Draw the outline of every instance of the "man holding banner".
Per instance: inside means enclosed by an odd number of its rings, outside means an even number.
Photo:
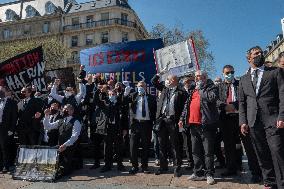
[[[156,118],[159,125],[156,129],[158,132],[158,138],[160,145],[160,169],[154,174],[159,175],[165,173],[168,169],[168,165],[167,156],[169,137],[170,139],[170,143],[173,150],[174,158],[174,167],[175,165],[174,174],[175,177],[181,177],[182,153],[180,150],[180,145],[178,137],[179,133],[178,122],[180,118],[186,100],[186,96],[185,92],[178,88],[178,80],[177,76],[173,75],[169,75],[166,80],[164,85],[159,80],[161,74],[156,74],[152,79],[152,83],[157,90],[161,91],[161,94],[157,104],[157,109]]]

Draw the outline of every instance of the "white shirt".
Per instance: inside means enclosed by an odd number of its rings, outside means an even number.
[[[169,90],[171,90],[170,98],[171,97],[169,104],[169,114],[170,116],[175,115],[174,104],[175,95],[174,93],[177,87],[175,87]],[[164,114],[166,109],[167,103],[167,97],[164,98],[162,113],[163,112]]]
[[[77,103],[80,104],[81,100],[85,97],[86,93],[86,86],[84,84],[80,83],[79,84],[79,92],[75,97]],[[57,94],[56,86],[54,84],[51,89],[51,91],[50,96],[59,102],[62,103],[64,98],[66,97]]]
[[[143,96],[138,96],[137,105],[136,113],[135,118],[137,120],[150,120],[149,111],[147,96],[145,95]],[[145,107],[146,115],[144,118],[142,115],[142,101],[143,97],[145,101]]]
[[[253,72],[258,69],[257,75],[258,73],[258,79],[256,89],[256,95],[258,95],[259,89],[263,74],[264,70],[264,65],[258,68],[251,68],[250,72],[251,76],[251,80],[253,81],[254,80],[254,76]]]
[[[43,137],[44,142],[48,142],[49,139],[48,134],[49,130],[45,129],[44,138]],[[57,113],[53,115],[50,115],[50,120],[52,120],[55,116],[55,118],[60,114],[58,113]],[[52,121],[55,122],[55,120]]]
[[[231,100],[232,102],[236,102],[236,97],[235,88],[233,82],[234,84],[235,78],[231,83],[230,85],[232,94],[232,99]]]
[[[67,147],[70,146],[71,146],[78,140],[81,130],[81,125],[79,121],[77,119],[74,123],[71,138],[66,141],[63,145]],[[44,120],[43,121],[44,129],[47,130],[57,129],[59,125],[59,120],[55,122],[51,123],[50,122],[50,116],[45,116]],[[72,118],[72,116],[67,116],[69,117],[64,118],[64,122],[67,124]]]
[[[8,98],[4,98],[3,101],[1,99],[0,106],[0,123],[2,123],[3,112],[4,110],[7,99]]]

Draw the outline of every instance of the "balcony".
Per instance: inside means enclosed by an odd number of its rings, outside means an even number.
[[[90,22],[82,23],[74,25],[67,25],[63,27],[63,30],[66,31],[75,30],[84,29],[100,27],[108,26],[119,25],[135,28],[137,28],[137,24],[134,22],[129,21],[120,19],[121,18],[112,18],[114,19],[103,20]]]

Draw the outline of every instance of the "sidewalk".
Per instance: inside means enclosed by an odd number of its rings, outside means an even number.
[[[245,171],[238,176],[224,179],[220,177],[220,173],[223,170],[216,170],[216,178],[217,184],[210,186],[206,185],[206,181],[191,182],[186,179],[193,171],[187,171],[183,169],[183,176],[179,178],[173,178],[173,170],[171,167],[169,174],[166,174],[157,176],[151,173],[147,175],[140,173],[134,176],[130,175],[126,172],[121,173],[117,171],[115,165],[112,171],[103,174],[99,173],[99,170],[91,170],[88,168],[92,165],[86,160],[83,169],[74,172],[71,176],[62,178],[54,183],[31,182],[23,181],[16,181],[11,179],[11,175],[6,175],[0,174],[0,189],[71,189],[134,189],[179,189],[188,188],[193,189],[197,188],[208,189],[206,188],[215,189],[263,189],[261,185],[249,183],[250,175],[247,171],[247,164],[244,162],[244,167]],[[153,171],[157,169],[151,161],[150,166],[150,170]],[[125,163],[127,171],[130,169],[130,163]]]

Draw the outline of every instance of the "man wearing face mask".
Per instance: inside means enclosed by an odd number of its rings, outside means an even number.
[[[43,120],[44,129],[49,130],[58,129],[59,133],[58,141],[60,154],[59,159],[59,164],[61,167],[62,175],[66,175],[70,173],[74,168],[73,162],[75,152],[78,145],[78,139],[80,135],[81,129],[81,125],[79,121],[75,118],[73,114],[74,112],[74,108],[72,105],[68,104],[64,106],[63,111],[63,118],[60,119],[54,122],[51,122],[52,115],[51,114],[52,108],[44,110],[45,116]]]
[[[108,86],[104,85],[101,90],[97,90],[95,93],[94,103],[96,104],[94,115],[94,121],[97,127],[95,133],[96,131],[95,146],[95,158],[94,169],[99,167],[99,161],[100,155],[99,157],[100,145],[103,140],[104,142],[104,155],[105,165],[99,172],[103,173],[111,170],[114,162],[113,157],[114,151],[116,151],[117,159],[117,170],[122,171],[124,170],[124,166],[122,163],[122,154],[121,156],[122,148],[122,134],[120,124],[120,113],[119,115],[120,107],[120,103],[117,98],[116,92],[113,90],[108,90]]]
[[[16,126],[17,118],[17,105],[15,101],[10,98],[7,98],[7,94],[8,92],[6,87],[4,87],[0,86],[0,172],[5,173],[9,172],[9,167],[13,165],[9,162],[10,155],[9,142],[9,136],[12,136]]]
[[[141,168],[143,173],[146,174],[150,173],[148,167],[148,156],[149,146],[151,138],[153,123],[155,119],[156,109],[156,101],[155,97],[151,95],[146,92],[146,83],[143,81],[139,81],[137,85],[137,92],[131,93],[129,95],[130,89],[129,85],[125,90],[125,95],[127,98],[129,104],[130,102],[130,128],[131,132],[130,137],[130,148],[132,168],[129,172],[131,174],[135,174],[139,171],[138,156],[138,152],[140,141],[142,146],[141,161]]]
[[[44,142],[45,142],[50,146],[54,146],[58,145],[58,139],[59,133],[58,129],[54,129],[50,130],[45,130]],[[50,122],[53,123],[61,119],[62,119],[62,114],[61,116],[59,109],[60,111],[60,104],[57,102],[53,103],[52,103],[49,109],[50,109]]]
[[[33,96],[32,95],[32,88],[30,87],[24,87],[21,91],[21,95],[23,98],[18,104],[19,117],[17,129],[19,137],[19,141],[21,145],[39,145],[41,142],[40,137],[41,131],[42,133],[42,128],[39,123],[40,118],[44,108],[42,103],[39,103],[38,99],[37,99]]]
[[[224,143],[226,160],[226,166],[227,170],[220,175],[224,176],[229,176],[236,175],[239,168],[242,164],[242,154],[239,152],[242,151],[240,143],[240,131],[238,121],[239,117],[238,110],[238,101],[239,81],[234,78],[234,70],[233,66],[229,65],[225,65],[223,68],[224,81],[218,85],[219,93],[219,98],[217,102],[218,107],[220,114],[220,119],[219,117],[220,124],[220,128],[223,135],[223,139]],[[257,162],[257,159],[249,135],[247,136],[241,137],[247,156],[250,170],[253,176],[252,176],[251,180],[254,184],[261,181],[261,171]]]
[[[239,84],[239,123],[241,128],[241,132],[244,136],[250,134],[252,141],[258,160],[262,172],[265,189],[284,188],[284,140],[283,142],[284,134],[284,76],[283,69],[279,68],[267,67],[264,66],[264,58],[262,49],[258,46],[255,46],[247,51],[247,60],[250,64],[250,68],[246,74],[241,77]]]
[[[85,97],[86,93],[86,89],[85,85],[81,82],[79,84],[79,93],[75,95],[75,92],[73,87],[66,87],[64,94],[64,96],[60,95],[57,93],[57,89],[60,83],[60,81],[59,79],[55,79],[54,85],[52,86],[50,96],[62,104],[62,106],[67,105],[65,104],[70,104],[75,108],[75,112],[74,116],[79,116],[80,113],[79,106],[83,98]]]
[[[159,80],[160,76],[163,72],[154,76],[151,81],[153,85],[157,90],[161,91],[161,93],[157,106],[156,120],[160,123],[159,125],[158,138],[160,145],[160,168],[155,174],[157,175],[165,173],[168,169],[167,153],[168,151],[168,143],[170,142],[173,151],[174,159],[174,177],[181,177],[182,153],[180,149],[180,144],[178,136],[179,134],[179,129],[178,124],[181,114],[183,110],[186,99],[186,93],[178,88],[178,77],[174,75],[169,75],[166,80],[164,85]]]
[[[201,71],[196,71],[195,77],[196,85],[195,89],[192,94],[190,98],[188,98],[181,117],[179,123],[179,127],[183,127],[185,125],[189,125],[191,134],[192,144],[192,152],[194,163],[194,173],[187,179],[195,181],[205,179],[204,176],[206,176],[207,184],[211,185],[215,183],[213,176],[214,174],[214,145],[216,134],[217,124],[219,115],[218,114],[217,106],[216,102],[218,98],[218,88],[214,84],[212,80],[208,79],[207,74]]]
[[[189,126],[186,126],[180,129],[183,131],[181,132],[182,136],[182,150],[185,150],[187,158],[188,163],[186,169],[188,170],[192,169],[194,163],[193,162],[192,151],[191,136]],[[191,96],[195,88],[195,81],[194,75],[189,75],[191,76],[188,76],[183,79],[184,91],[186,92],[187,96],[187,98],[191,98]]]

